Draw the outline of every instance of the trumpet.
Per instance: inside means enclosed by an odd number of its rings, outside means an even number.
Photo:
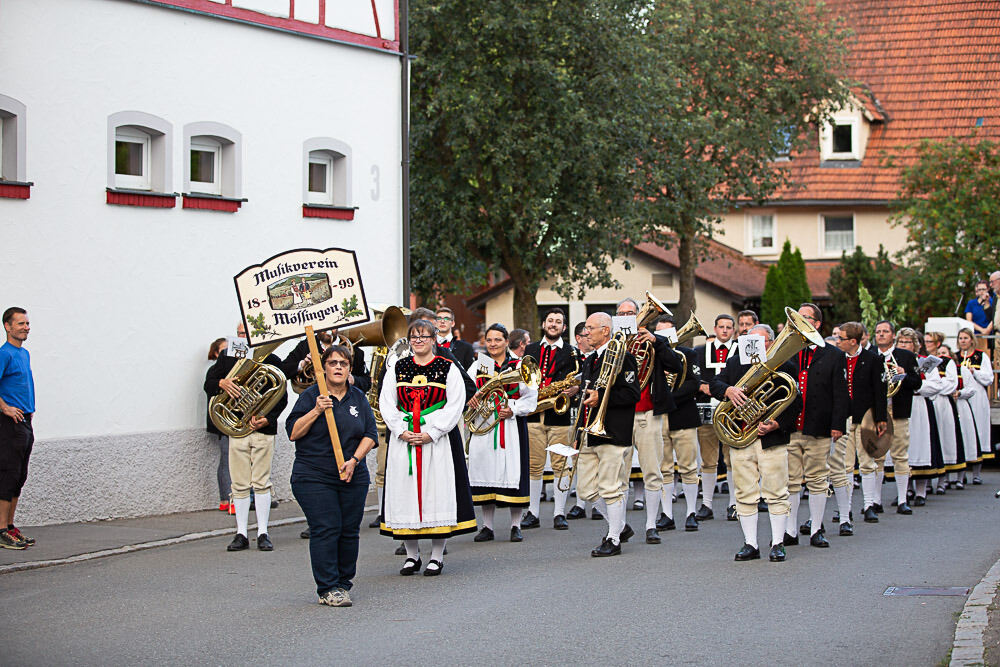
[[[604,394],[600,403],[589,424],[584,430],[588,435],[603,437],[607,435],[605,428],[605,419],[612,387],[620,371],[628,350],[627,336],[621,332],[614,334],[608,344],[594,389],[605,389]]]
[[[538,402],[535,410],[529,414],[539,414],[551,408],[559,415],[565,414],[569,410],[570,398],[563,392],[571,387],[579,387],[581,383],[581,374],[579,370],[579,362],[574,357],[575,370],[562,380],[557,381],[539,389],[538,394]]]
[[[541,381],[541,374],[537,364],[532,357],[524,357],[517,367],[494,375],[477,391],[478,401],[476,407],[467,408],[463,416],[471,434],[482,435],[488,433],[500,422],[499,409],[507,407],[509,400],[505,385],[521,382],[532,387],[537,387]]]
[[[673,349],[684,344],[699,336],[704,336],[708,333],[692,311],[688,320],[677,332],[677,341],[669,343]],[[684,383],[687,377],[688,367],[687,357],[681,353],[682,370],[678,373],[673,373],[664,371],[668,388],[672,390],[676,387]]]

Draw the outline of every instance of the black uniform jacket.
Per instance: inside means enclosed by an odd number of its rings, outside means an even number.
[[[778,424],[778,428],[764,435],[761,439],[762,447],[767,448],[779,445],[788,445],[791,433],[795,432],[797,420],[802,408],[802,397],[798,392],[793,402],[775,418]],[[721,401],[726,400],[725,392],[727,388],[737,385],[745,373],[751,368],[751,364],[741,365],[738,352],[730,357],[724,370],[715,376],[710,383],[711,395]],[[785,362],[778,370],[787,374],[795,380],[795,366],[790,362]]]
[[[860,351],[852,377],[851,416],[855,424],[859,424],[868,410],[873,408],[873,415],[875,422],[887,422],[887,386],[882,380],[884,367],[881,356],[871,349],[864,349]]]
[[[654,415],[669,414],[675,407],[675,401],[672,393],[666,383],[665,372],[679,373],[682,367],[681,358],[670,345],[667,339],[661,336],[654,336],[655,340],[653,346],[655,354],[654,361],[654,367],[651,375],[650,386],[654,407],[653,411]]]
[[[565,379],[576,368],[576,351],[564,341],[562,347],[556,349],[554,361],[547,365],[545,377],[554,382]],[[553,409],[544,411],[544,421],[545,425],[566,426],[570,424],[570,410],[562,415],[557,415]],[[531,356],[541,369],[542,355],[542,344],[540,340],[527,345],[524,356]],[[539,422],[542,414],[533,414],[526,418],[528,422]]]
[[[686,380],[673,390],[673,397],[676,408],[668,414],[669,431],[674,431],[695,428],[701,425],[700,415],[696,401],[699,386],[704,381],[701,376],[701,371],[697,354],[693,349],[685,347],[676,347],[675,351],[682,354],[686,357],[688,366]]]
[[[701,345],[693,348],[701,371],[701,383],[710,383],[711,379],[715,377],[716,373],[722,370],[714,368],[709,365],[709,360],[713,363],[715,363],[717,349],[725,346],[712,339],[705,345]],[[710,397],[700,392],[696,394],[696,401],[699,403],[709,403]],[[738,349],[735,343],[735,339],[731,339],[728,344],[730,345],[728,355],[738,354]],[[706,356],[706,348],[709,348],[708,356]],[[729,356],[726,357],[728,362]]]
[[[846,379],[846,354],[830,344],[812,350],[808,347],[792,357],[791,361],[795,368],[794,378],[798,381],[799,366],[810,356],[803,410],[804,416],[802,433],[805,435],[816,437],[829,437],[832,430],[846,431],[846,422],[850,412],[850,403]]]
[[[634,356],[626,352],[623,361],[621,369],[610,389],[610,394],[605,419],[606,437],[589,436],[588,444],[593,445],[610,444],[626,447],[632,445],[632,440],[635,404],[641,398],[637,375],[637,366]],[[585,386],[589,379],[592,388],[600,374],[603,356],[595,353],[586,359],[582,365],[582,378]],[[604,398],[605,390],[601,388],[598,395],[598,406],[591,410],[587,418],[589,424]]]
[[[922,380],[919,373],[917,356],[910,351],[897,348],[893,348],[892,353],[893,359],[906,375],[901,382],[900,389],[892,399],[892,411],[894,419],[908,419],[911,415],[913,396],[922,386]]]
[[[471,366],[475,358],[475,354],[473,346],[469,343],[463,340],[453,338],[450,343],[450,346],[446,348],[440,344],[436,345],[440,349],[447,349],[458,363],[462,369],[466,369]]]

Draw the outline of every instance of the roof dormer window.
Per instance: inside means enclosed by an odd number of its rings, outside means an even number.
[[[858,113],[836,114],[822,129],[820,134],[821,152],[821,161],[859,161],[863,158],[864,150],[862,143],[862,134],[867,135],[867,128],[864,120]]]

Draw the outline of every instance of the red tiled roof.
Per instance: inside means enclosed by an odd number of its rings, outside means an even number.
[[[1000,139],[1000,3],[977,0],[829,0],[831,12],[841,16],[855,33],[848,51],[849,77],[871,90],[871,98],[855,88],[855,94],[869,113],[884,111],[888,121],[873,123],[864,159],[859,168],[821,168],[817,139],[806,153],[796,154],[788,164],[793,180],[802,185],[776,196],[784,200],[887,200],[893,198],[898,188],[899,169],[881,167],[883,151],[897,158],[901,165],[912,164],[915,154],[910,145],[924,138],[968,137],[982,118],[977,138]]]
[[[762,263],[746,256],[737,250],[714,240],[708,240],[708,256],[702,259],[696,266],[696,279],[713,285],[740,298],[750,298],[759,297],[763,291],[766,277],[767,267]],[[667,249],[652,243],[644,242],[636,245],[636,250],[675,268],[680,266],[678,251],[676,244]]]

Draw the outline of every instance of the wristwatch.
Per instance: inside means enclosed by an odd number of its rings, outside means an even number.
[[[353,455],[352,454],[351,459],[355,460],[356,464],[360,464],[361,462],[361,460],[356,457],[357,456]]]

